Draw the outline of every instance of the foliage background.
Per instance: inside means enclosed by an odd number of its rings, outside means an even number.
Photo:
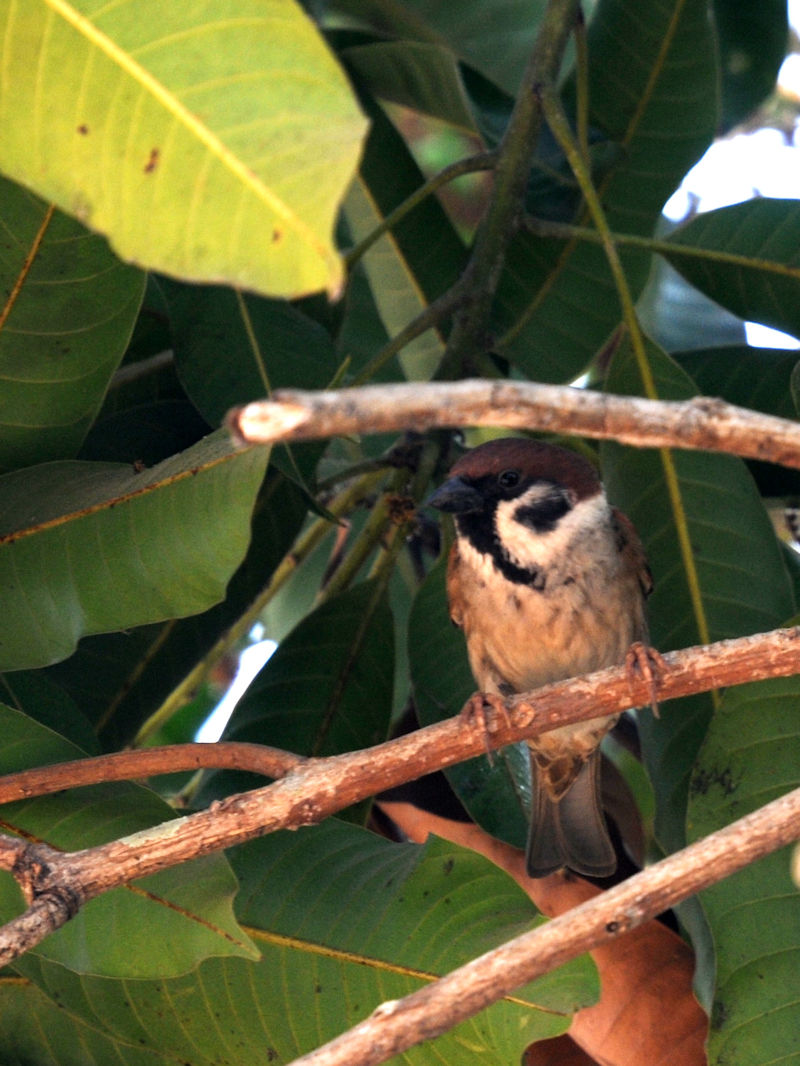
[[[796,354],[745,347],[741,318],[798,334],[800,203],[760,199],[700,216],[667,233],[660,208],[715,136],[749,120],[771,90],[788,39],[784,4],[720,0],[600,0],[587,6],[588,113],[570,45],[559,85],[568,113],[586,116],[590,170],[649,336],[644,364],[621,334],[618,292],[563,154],[546,130],[537,144],[523,207],[537,225],[514,233],[485,333],[490,340],[455,367],[443,361],[449,317],[397,350],[390,341],[458,279],[493,185],[484,174],[422,201],[367,250],[358,243],[446,162],[499,145],[545,5],[511,0],[295,3],[291,0],[204,0],[168,6],[148,0],[0,0],[4,44],[0,102],[0,581],[4,599],[0,765],[6,771],[136,745],[190,739],[214,702],[230,656],[256,616],[281,645],[235,712],[226,736],[326,755],[374,744],[395,730],[412,704],[422,722],[456,713],[472,688],[459,637],[447,624],[431,519],[395,504],[422,500],[456,447],[446,434],[236,451],[218,426],[228,408],[276,389],[476,375],[567,383],[586,373],[591,387],[676,400],[701,392],[788,417],[796,417]],[[0,975],[0,1048],[7,1063],[289,1061],[391,999],[539,920],[525,895],[501,872],[467,851],[435,841],[420,849],[378,837],[367,805],[317,828],[275,836],[97,900],[68,926]],[[728,457],[572,443],[598,458],[611,495],[640,528],[657,581],[650,612],[653,643],[662,650],[769,629],[795,615],[798,565],[774,533],[766,504],[797,494],[796,474]],[[695,698],[640,719],[641,746],[656,805],[649,854],[672,851],[800,783],[796,683],[790,679]],[[679,916],[698,956],[698,990],[711,1015],[709,1057],[714,1062],[794,1061],[797,1023],[791,976],[800,964],[800,906],[783,852],[711,890]],[[74,849],[168,818],[174,801],[197,805],[251,784],[238,775],[91,788],[4,807],[2,827]],[[452,1063],[517,1059],[526,1043],[566,1029],[573,1011],[597,997],[596,974],[581,959],[440,1040],[436,1052]],[[448,775],[464,807],[488,831],[519,845],[524,834],[525,775],[513,750],[491,768],[481,759]],[[0,910],[8,918],[21,906],[12,880],[1,878]],[[642,812],[650,797],[630,774]],[[426,1047],[406,1057],[430,1062]]]

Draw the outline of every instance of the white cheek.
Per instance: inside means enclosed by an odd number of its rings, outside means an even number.
[[[497,580],[497,570],[492,555],[488,553],[482,553],[475,549],[468,539],[464,537],[459,539],[459,553],[466,565],[475,577],[480,585],[484,587],[490,582]]]
[[[597,537],[600,532],[610,531],[610,510],[604,494],[599,493],[589,498],[581,500],[559,520],[551,531],[538,532],[516,520],[514,514],[525,502],[525,498],[499,503],[495,513],[495,526],[498,538],[512,561],[517,565],[526,569],[552,568],[556,564],[563,564],[566,555],[578,542]]]

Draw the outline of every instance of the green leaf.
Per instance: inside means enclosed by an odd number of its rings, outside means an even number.
[[[715,43],[705,0],[642,5],[635,0],[599,0],[589,27],[589,122],[618,152],[594,175],[610,227],[619,232],[651,235],[667,198],[713,138],[717,117],[717,79],[713,61]],[[569,381],[582,372],[620,320],[619,299],[602,249],[593,244],[537,238],[523,232],[513,240],[498,294],[500,304],[495,328],[498,338],[496,350],[538,381]],[[629,250],[622,255],[628,281],[635,294],[644,283],[649,269],[649,257]],[[575,220],[585,222],[585,212]]]
[[[49,668],[46,675],[70,694],[93,724],[106,751],[130,745],[138,730],[189,672],[205,656],[220,636],[244,613],[267,584],[275,568],[289,550],[306,514],[305,498],[293,484],[271,469],[257,497],[252,522],[252,535],[246,556],[230,581],[224,601],[201,614],[138,628],[132,631],[85,637],[72,657]],[[20,674],[9,675],[14,681]]]
[[[800,201],[761,198],[698,215],[691,221],[677,228],[668,238],[669,249],[664,252],[668,260],[689,281],[708,296],[746,320],[759,322],[800,337]]]
[[[0,477],[0,578],[5,594],[5,608],[15,625],[6,628],[0,648],[0,670],[45,666],[69,655],[82,635],[110,631],[203,611],[223,598],[227,582],[244,555],[250,538],[249,519],[268,458],[268,449],[237,450],[222,430],[185,452],[145,471],[108,463],[66,462],[45,464]]]
[[[241,886],[236,913],[263,952],[261,962],[212,958],[184,977],[160,981],[106,981],[74,975],[36,960],[27,971],[48,999],[32,986],[26,998],[36,1022],[48,1017],[45,1004],[55,1002],[72,1027],[68,1047],[110,1041],[114,1056],[137,1065],[141,1047],[149,1049],[157,1062],[189,1061],[198,1066],[247,1066],[265,1059],[286,1062],[330,1039],[368,1015],[380,1003],[426,986],[433,978],[542,921],[524,892],[509,878],[481,856],[434,838],[425,847],[392,843],[350,825],[330,820],[322,825],[270,836],[231,852]],[[597,999],[597,976],[587,956],[520,990],[435,1042],[407,1052],[403,1061],[423,1064],[434,1054],[452,1066],[472,1066],[477,1056],[491,1066],[518,1060],[527,1043],[565,1031],[573,1011]],[[0,1053],[6,1062],[17,1048],[35,1046],[37,1027],[27,1022],[21,1033],[4,1025],[0,1034]],[[18,985],[0,986],[0,1007],[16,1002]],[[68,1048],[59,1063],[71,1064]],[[100,1044],[107,1058],[111,1058],[107,1042]],[[324,901],[324,906],[308,905],[313,898]]]
[[[446,558],[444,554],[416,593],[409,621],[408,648],[416,711],[421,725],[427,725],[458,714],[476,687],[469,667],[464,636],[450,621],[445,588]],[[446,769],[445,774],[461,802],[472,818],[490,834],[517,847],[523,847],[527,836],[530,806],[530,766],[526,745],[517,743],[493,753],[492,762],[482,756]]]
[[[234,919],[232,903],[237,884],[223,856],[215,855],[196,860],[107,893],[88,903],[73,919],[34,949],[36,955],[55,961],[73,972],[119,977],[175,976],[187,971],[209,956],[237,955],[254,958],[256,950]],[[174,810],[147,789],[128,783],[108,783],[4,805],[3,822],[6,831],[23,834],[65,850],[81,850],[174,818]],[[0,704],[0,771],[4,773],[82,757],[83,753],[68,741],[19,712]],[[20,912],[20,903],[15,884],[8,877],[0,880],[0,913],[4,922]]]
[[[49,460],[74,457],[103,400],[110,379],[125,351],[144,292],[145,274],[120,263],[104,241],[14,183],[0,177],[0,290],[8,295],[0,315],[0,469],[7,470]]]
[[[798,351],[744,346],[721,346],[695,351],[674,353],[674,358],[695,381],[704,395],[719,397],[733,404],[790,419],[797,418],[791,387],[792,376],[798,361]],[[772,463],[748,460],[747,465],[756,482],[761,496],[769,498],[791,498],[800,494],[800,471]]]
[[[644,542],[656,583],[648,607],[652,643],[661,651],[768,630],[794,613],[793,591],[778,542],[765,509],[742,460],[729,456],[679,450],[663,451],[628,448],[609,442],[601,446],[604,479],[611,499],[632,519]],[[704,695],[664,706],[658,721],[646,712],[639,717],[645,755],[657,796],[656,834],[666,850],[675,850],[685,843],[685,810],[689,773],[713,712],[712,697]],[[646,351],[659,400],[683,400],[697,393],[693,383],[666,354],[650,343]],[[616,394],[642,395],[640,375],[627,344],[615,356],[608,373],[607,390]],[[674,479],[674,494],[670,490],[669,479]]]
[[[345,79],[310,20],[292,0],[201,0],[193,4],[165,5],[155,0],[122,0],[108,7],[85,0],[33,0],[23,6],[6,4],[3,29],[5,82],[0,102],[0,169],[107,236],[122,258],[192,280],[223,281],[275,295],[294,295],[325,289],[335,293],[342,285],[342,268],[331,237],[337,207],[354,170],[365,123]]]
[[[14,671],[0,675],[0,697],[4,704],[26,715],[59,734],[88,754],[100,754],[100,749],[92,725],[83,710],[57,682],[41,671]]]
[[[790,875],[791,850],[785,847],[701,893],[700,901],[714,939],[716,974],[708,1048],[710,1066],[751,1066],[756,1063],[797,1061],[797,1001],[794,977],[800,964],[800,894]],[[690,840],[697,840],[800,785],[800,732],[797,713],[800,689],[797,677],[735,687],[727,691],[702,747],[692,777],[687,826]]]
[[[115,1061],[124,1066],[158,1066],[166,1060],[155,1058],[151,1050],[122,1041],[106,1033],[100,1033],[95,1025],[82,1021],[75,1013],[68,1013],[27,979],[10,974],[0,979],[0,1011],[4,1020],[3,1034],[0,1038],[0,1046],[7,1063],[24,1063],[28,1066],[84,1066]]]
[[[343,301],[343,318],[337,338],[337,350],[355,375],[363,368],[390,339],[381,317],[363,263],[359,262],[351,271],[347,292]],[[395,365],[387,364],[371,377],[371,382],[397,379],[397,371]]]

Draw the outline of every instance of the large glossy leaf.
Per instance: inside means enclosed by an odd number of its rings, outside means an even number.
[[[268,459],[268,449],[237,450],[222,431],[151,469],[140,471],[120,464],[76,462],[48,463],[0,478],[0,576],[5,596],[6,624],[0,649],[0,669],[20,669],[46,665],[70,655],[81,636],[196,613],[222,599],[228,581],[245,554],[250,536],[250,514]]]
[[[122,1063],[135,1062],[139,1047],[151,1049],[154,1063],[184,1061],[248,1066],[265,1058],[286,1062],[331,1038],[370,1013],[380,1003],[424,986],[433,978],[540,921],[528,898],[511,880],[483,858],[445,842],[431,840],[424,848],[390,843],[363,831],[331,820],[321,826],[274,835],[231,853],[241,885],[236,913],[262,950],[263,961],[210,960],[185,977],[157,982],[116,982],[81,979],[37,961],[25,970],[48,997],[46,1001],[33,986],[27,999],[36,1018],[47,1018],[45,1003],[57,1001],[78,1039],[86,1032],[90,1047],[109,1038]],[[402,1062],[429,1063],[432,1052],[453,1066],[470,1066],[475,1060],[498,1065],[518,1060],[527,1042],[564,1031],[574,1010],[597,997],[596,974],[585,957],[522,989],[440,1040],[405,1053]],[[4,1025],[0,1045],[7,1060],[29,1041],[36,1047],[35,1027],[27,1024],[20,1034]],[[19,993],[14,986],[0,991],[13,1006]]]
[[[206,857],[140,881],[134,889],[125,886],[91,901],[67,924],[36,947],[35,953],[75,972],[118,977],[176,976],[189,970],[209,956],[240,955],[252,958],[256,950],[234,920],[232,902],[237,884],[223,856]],[[146,789],[134,784],[118,783],[94,786],[2,806],[3,827],[68,850],[81,850],[157,824],[174,816],[174,810]],[[67,740],[19,712],[0,703],[0,773],[82,757],[83,753]],[[6,921],[20,911],[20,900],[13,882],[7,876],[0,881],[0,920]]]
[[[104,241],[9,180],[0,178],[0,291],[6,294],[0,313],[0,471],[46,461],[74,457],[102,401],[111,376],[123,357],[144,291],[145,277],[140,271],[122,264]]]
[[[72,657],[49,668],[46,675],[71,695],[94,726],[104,749],[116,749],[131,743],[138,730],[198,662],[202,660],[219,637],[250,607],[291,545],[307,512],[303,494],[279,473],[270,471],[259,493],[253,514],[251,539],[246,556],[229,583],[224,601],[201,614],[140,627],[132,631],[85,637]],[[9,675],[12,685],[20,674]]]
[[[445,587],[446,558],[443,557],[417,591],[409,620],[408,647],[416,713],[423,726],[458,714],[476,687],[470,671],[463,634],[450,622]],[[518,847],[523,847],[527,836],[530,805],[530,774],[529,757],[525,745],[511,745],[493,754],[491,762],[485,755],[449,768],[444,773],[470,816],[489,833]]]
[[[708,1050],[711,1066],[752,1066],[757,1063],[797,1061],[797,998],[794,977],[800,965],[800,894],[790,875],[791,849],[782,849],[702,893],[700,900],[714,940],[716,968]],[[698,839],[800,785],[800,729],[797,715],[800,689],[797,677],[732,688],[727,692],[711,726],[693,773],[687,826],[690,839]]]
[[[660,651],[767,630],[781,623],[794,612],[793,591],[779,545],[763,505],[743,462],[730,456],[675,450],[667,452],[627,448],[609,442],[601,447],[604,477],[612,499],[630,516],[642,536],[655,578],[655,589],[648,605],[652,642]],[[684,845],[686,797],[691,768],[713,712],[711,696],[702,696],[664,707],[658,721],[645,712],[640,718],[645,754],[658,799],[657,836],[669,851]],[[647,353],[659,400],[686,399],[697,391],[693,383],[666,354],[649,344]],[[608,391],[631,395],[642,394],[641,381],[629,348],[623,347],[612,362],[607,380]],[[674,478],[674,493],[668,486]]]
[[[107,236],[123,258],[190,279],[226,281],[280,296],[341,287],[342,269],[330,237],[338,204],[354,169],[365,124],[343,75],[308,18],[293,0],[205,0],[192,4],[165,5],[156,0],[125,0],[109,5],[90,0],[10,0],[1,8],[5,74],[0,102],[0,169]]]
[[[663,203],[712,140],[717,120],[717,78],[712,61],[715,43],[705,0],[680,0],[642,5],[634,0],[599,0],[589,27],[589,122],[607,143],[607,161],[596,169],[595,179],[611,227],[626,232],[649,235],[656,225]],[[500,305],[496,328],[498,350],[536,380],[566,381],[580,373],[620,320],[619,303],[603,252],[595,245],[539,239],[522,232],[513,242],[499,291]],[[648,257],[634,254],[623,258],[631,286],[636,291],[647,279]],[[546,213],[549,204],[528,203],[532,213]]]
[[[673,232],[668,239],[671,249],[665,253],[672,265],[700,290],[744,319],[760,322],[800,337],[800,201],[762,198],[700,214]]]

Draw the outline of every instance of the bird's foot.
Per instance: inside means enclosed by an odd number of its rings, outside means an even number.
[[[504,701],[503,697],[494,693],[475,692],[469,699],[460,712],[461,719],[472,728],[480,731],[484,741],[487,756],[491,766],[493,762],[493,757],[490,741],[492,730],[490,720],[487,712],[492,712],[500,717],[506,726],[510,727],[512,723]]]
[[[666,664],[661,654],[653,647],[643,642],[635,642],[628,650],[625,663],[628,678],[631,683],[643,679],[648,683],[650,692],[650,705],[655,717],[659,717],[658,694],[658,686],[663,675],[667,670]]]

